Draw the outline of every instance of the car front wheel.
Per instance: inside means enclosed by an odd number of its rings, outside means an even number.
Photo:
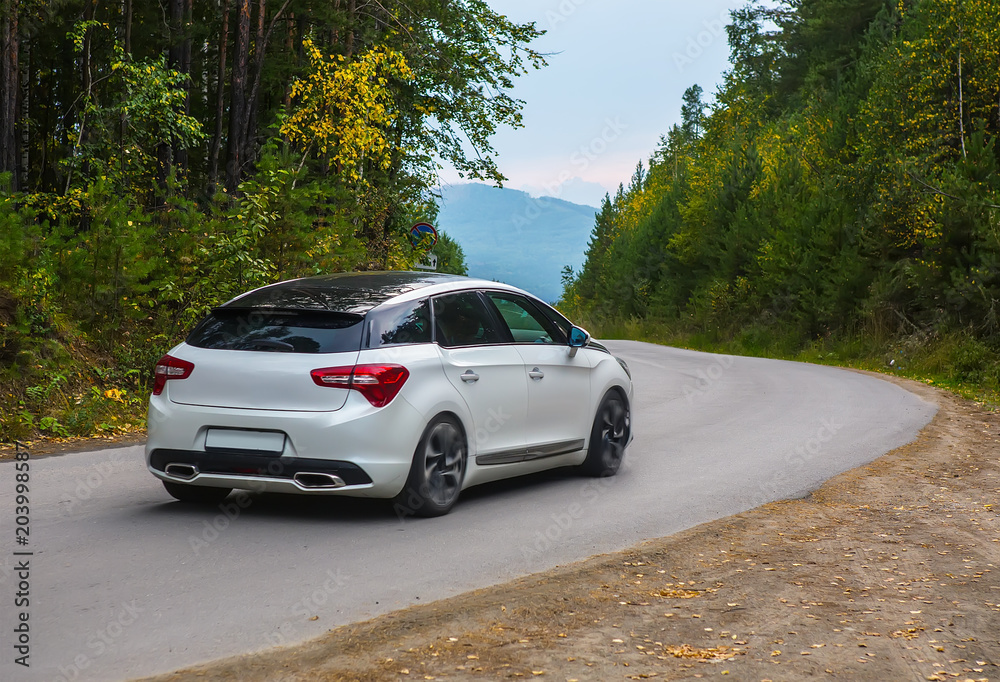
[[[439,417],[428,425],[422,436],[415,453],[406,485],[395,499],[397,512],[401,511],[423,517],[433,517],[447,514],[457,501],[464,477],[466,462],[466,444],[464,435],[458,423],[452,417]]]
[[[176,499],[183,502],[202,504],[213,504],[223,501],[231,492],[230,488],[207,487],[173,483],[166,481],[162,481],[167,492]]]
[[[609,391],[604,397],[597,411],[591,433],[588,454],[581,468],[584,473],[592,476],[606,477],[615,475],[619,469],[630,434],[630,421],[629,408],[624,398],[616,391]]]

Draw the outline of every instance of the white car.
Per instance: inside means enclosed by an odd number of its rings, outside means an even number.
[[[157,363],[148,413],[147,467],[176,499],[192,502],[219,502],[234,489],[288,493],[344,495],[395,499],[397,513],[440,516],[453,508],[462,488],[557,467],[575,467],[592,476],[615,475],[632,435],[630,419],[633,393],[628,366],[554,309],[525,292],[504,284],[443,274],[410,272],[372,272],[329,275],[286,281],[248,292],[213,310],[192,332]]]

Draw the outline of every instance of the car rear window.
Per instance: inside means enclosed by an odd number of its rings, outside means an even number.
[[[333,353],[359,350],[361,346],[364,316],[357,314],[310,310],[262,308],[228,306],[214,309],[189,335],[186,342],[195,347],[212,349],[301,353]]]
[[[305,280],[295,280],[261,288],[239,296],[225,307],[286,309],[293,310],[337,311],[355,313],[363,313],[378,305],[391,296],[392,292],[325,285],[317,285]]]

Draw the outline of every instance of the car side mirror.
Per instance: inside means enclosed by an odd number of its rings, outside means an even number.
[[[587,331],[577,326],[573,326],[569,333],[568,343],[569,347],[575,350],[584,347],[589,344],[591,337]]]

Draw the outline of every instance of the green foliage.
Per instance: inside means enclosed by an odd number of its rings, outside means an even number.
[[[20,63],[13,66],[19,92],[14,154],[4,155],[0,192],[0,439],[70,436],[140,429],[153,364],[209,309],[246,290],[282,279],[339,271],[410,268],[427,254],[410,246],[405,233],[414,222],[436,217],[433,188],[442,161],[469,176],[503,182],[490,141],[498,125],[520,125],[522,103],[509,94],[515,78],[545,61],[528,43],[541,34],[534,25],[513,23],[480,0],[389,0],[371,5],[304,0],[288,3],[246,3],[265,32],[252,35],[240,56],[235,3],[174,3],[185,15],[179,24],[162,3],[134,0],[127,15],[117,3],[71,3],[58,13],[35,0],[11,5],[20,15]],[[466,272],[461,248],[444,235],[437,250],[443,271]]]
[[[99,92],[94,86],[80,94],[78,126],[67,132],[67,140],[72,146],[71,154],[60,160],[66,179],[65,194],[75,187],[85,188],[88,183],[102,183],[120,191],[151,195],[155,190],[159,172],[157,150],[161,145],[194,146],[205,138],[201,122],[185,113],[188,77],[168,67],[164,56],[137,61],[125,54],[121,44],[113,42]],[[108,25],[95,21],[81,21],[69,32],[78,57],[83,58],[85,36],[109,29]]]
[[[468,273],[464,253],[460,244],[451,238],[446,233],[442,232],[439,235],[438,241],[432,251],[438,258],[437,265],[437,272],[461,275],[467,275]]]
[[[789,356],[811,348],[870,341],[877,348],[914,339],[942,350],[938,357],[924,349],[914,355],[939,380],[996,387],[995,347],[1000,343],[1000,147],[996,144],[1000,129],[1000,29],[997,0],[937,0],[899,4],[876,0],[790,0],[770,5],[754,2],[735,12],[729,32],[733,63],[709,115],[697,120],[699,93],[689,88],[682,106],[683,125],[671,130],[651,159],[648,174],[638,174],[601,208],[584,268],[566,281],[563,306],[600,327],[628,330],[632,320],[644,328],[662,323],[685,338],[703,339],[709,346],[732,344],[743,352]],[[868,346],[850,357],[880,352]]]
[[[505,179],[497,165],[491,139],[498,126],[521,127],[523,102],[509,95],[514,78],[545,65],[544,56],[527,46],[542,33],[532,24],[518,24],[491,9],[486,0],[461,0],[453,2],[418,0],[401,6],[408,8],[398,14],[407,31],[400,34],[401,50],[416,75],[414,86],[402,92],[401,122],[421,120],[421,125],[406,125],[401,132],[402,146],[415,151],[409,162],[414,173],[436,170],[439,159],[449,163],[464,178],[500,183]]]
[[[683,102],[681,109],[682,124],[681,128],[687,138],[692,141],[700,137],[704,123],[704,111],[706,107],[702,100],[703,90],[700,85],[694,85],[686,90],[682,98]]]

